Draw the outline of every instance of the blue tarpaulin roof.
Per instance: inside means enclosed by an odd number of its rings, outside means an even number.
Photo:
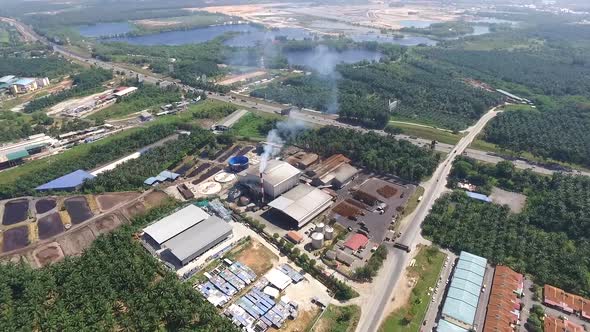
[[[158,182],[158,181],[155,177],[151,177],[147,179],[144,182],[144,184],[149,185],[153,185],[153,184]]]
[[[465,193],[471,198],[486,202],[492,202],[492,200],[487,196],[479,193],[467,192]]]
[[[85,180],[94,178],[95,176],[83,170],[78,170],[53,180],[34,189],[39,191],[58,190],[67,190],[74,189],[82,184]]]

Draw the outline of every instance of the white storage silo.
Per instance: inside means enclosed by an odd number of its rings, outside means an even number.
[[[312,247],[315,249],[319,249],[323,247],[324,241],[324,235],[321,233],[316,233],[313,233],[311,237],[312,239]]]
[[[325,224],[321,222],[320,223],[316,225],[315,232],[320,233],[322,233],[323,234],[325,226]]]
[[[333,239],[334,229],[333,227],[329,226],[325,226],[324,231],[324,238],[327,240],[331,240]]]

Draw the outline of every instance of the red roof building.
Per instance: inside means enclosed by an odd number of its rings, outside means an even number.
[[[298,244],[302,242],[303,241],[303,237],[297,232],[293,231],[291,231],[287,233],[286,237],[291,241],[296,244]]]
[[[551,306],[568,313],[579,313],[584,319],[590,319],[590,300],[574,294],[568,293],[561,289],[550,285],[544,285],[544,304]]]
[[[563,331],[571,332],[584,332],[583,326],[579,325],[568,320],[562,320],[562,319],[550,316],[546,316],[544,320],[544,332],[565,332]]]
[[[505,266],[496,266],[494,277],[492,284],[483,332],[510,332],[515,331],[520,317],[520,306],[519,295],[522,294],[524,286],[524,276]]]
[[[365,235],[358,233],[356,234],[355,234],[347,240],[343,245],[355,251],[361,248],[365,248],[368,243],[369,239]]]

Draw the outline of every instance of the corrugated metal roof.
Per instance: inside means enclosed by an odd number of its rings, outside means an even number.
[[[144,182],[144,184],[152,186],[150,185],[153,185],[155,183],[159,182],[158,181],[155,177],[151,177],[147,179]]]
[[[281,211],[297,221],[300,225],[307,222],[316,216],[328,207],[332,200],[331,196],[321,190],[311,186],[303,184],[300,184],[284,194],[270,203],[269,206]]]
[[[71,173],[65,175],[35,188],[35,189],[39,191],[50,190],[59,190],[72,189],[82,184],[85,180],[94,178],[93,175],[83,170],[78,170]]]
[[[8,83],[16,78],[15,77],[14,75],[7,75],[0,78],[0,83]]]
[[[466,332],[469,331],[456,325],[446,321],[442,319],[438,322],[437,331],[438,332]]]
[[[488,197],[488,196],[478,193],[471,192],[467,191],[466,194],[471,198],[486,202],[492,202],[491,198]]]
[[[28,85],[36,81],[35,80],[34,78],[22,78],[13,83],[13,84],[18,85]]]
[[[479,299],[487,262],[485,258],[474,255],[467,252],[461,252],[453,277],[450,284],[448,293],[442,310],[443,316],[455,321],[461,322],[469,326],[473,325]]]
[[[235,111],[231,114],[218,123],[217,125],[222,126],[229,128],[233,126],[241,117],[245,116],[248,112],[247,110],[241,109],[242,110],[237,110]]]
[[[27,150],[21,150],[19,151],[11,152],[6,154],[6,159],[9,161],[20,159],[30,156]]]
[[[145,234],[146,233],[159,244],[162,244],[175,236],[209,217],[207,213],[200,208],[194,205],[188,205],[188,206],[168,216],[149,226],[144,229]]]
[[[208,246],[209,244],[218,240],[232,230],[232,227],[226,222],[215,216],[209,216],[208,218],[183,231],[179,234],[171,238],[167,241],[163,243],[163,246],[169,249],[174,256],[181,261],[185,260],[197,252]],[[188,205],[190,206],[202,211],[202,210],[193,205]]]

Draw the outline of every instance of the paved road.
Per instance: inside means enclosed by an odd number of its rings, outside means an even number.
[[[440,276],[438,285],[439,289],[437,293],[433,295],[434,302],[430,301],[429,307],[425,316],[424,320],[426,324],[423,329],[425,331],[432,331],[439,312],[439,306],[441,305],[446,293],[446,289],[448,286],[448,282],[450,282],[450,278],[458,256],[451,252],[447,250],[442,250],[447,256],[446,266],[443,266]]]
[[[424,198],[419,204],[412,220],[403,231],[401,236],[397,241],[410,246],[414,251],[417,237],[421,229],[421,225],[436,200],[445,190],[448,175],[452,167],[453,160],[465,150],[490,120],[494,118],[499,112],[494,108],[486,113],[476,124],[469,129],[469,133],[460,140],[456,147],[439,166],[432,177],[427,183],[423,184],[425,191]],[[357,330],[357,332],[374,332],[379,328],[387,303],[390,299],[394,289],[401,275],[407,266],[408,262],[408,255],[405,251],[399,250],[392,251],[395,267],[389,277],[383,284],[377,285],[373,288],[380,290],[379,292],[375,292],[371,302],[363,309]]]

